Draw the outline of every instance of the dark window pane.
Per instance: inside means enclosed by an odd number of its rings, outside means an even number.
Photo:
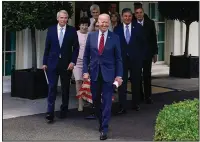
[[[2,76],[4,76],[4,53],[2,53]]]
[[[155,3],[150,3],[150,18],[152,19],[156,19],[156,15],[155,10],[156,6],[155,8]]]
[[[164,43],[158,43],[158,61],[164,61]]]
[[[12,53],[6,53],[5,66],[5,75],[11,75],[12,64],[13,65],[15,65],[16,57],[16,53],[14,52],[10,52]]]
[[[161,41],[165,41],[165,36],[164,38],[165,32],[165,23],[158,23],[158,42]]]
[[[159,11],[158,12],[159,18],[157,19],[161,22],[164,22],[165,21],[163,16],[161,15]]]
[[[6,51],[15,51],[16,49],[16,33],[14,32],[7,32],[6,35]]]

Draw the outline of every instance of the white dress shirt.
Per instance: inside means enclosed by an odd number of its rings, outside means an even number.
[[[64,38],[66,28],[66,24],[64,27],[61,27],[58,23],[57,27],[58,39],[59,41],[60,31],[61,33],[61,28],[63,28],[62,33],[63,31],[63,36]]]
[[[99,48],[100,41],[102,34],[101,29],[100,31],[99,29],[98,42],[98,50]],[[104,31],[104,47],[107,39],[108,33],[108,29],[105,33]]]
[[[126,30],[127,28],[126,27],[127,25],[123,23],[124,29],[124,36],[126,39]],[[129,32],[131,37],[131,28],[132,24],[130,23],[128,26]]]
[[[143,26],[144,22],[144,18],[142,21],[137,20],[137,22]]]

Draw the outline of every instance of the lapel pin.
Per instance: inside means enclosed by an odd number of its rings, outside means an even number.
[[[134,26],[133,27],[134,29]]]
[[[108,38],[110,38],[109,36]]]

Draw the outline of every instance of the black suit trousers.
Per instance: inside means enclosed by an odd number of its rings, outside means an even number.
[[[142,70],[143,68],[142,73],[141,88],[141,100],[147,99],[151,97],[152,92],[151,85],[151,73],[152,63],[152,59],[148,59],[150,60],[144,60],[142,66]]]
[[[121,86],[119,87],[118,91],[120,106],[121,108],[125,109],[127,108],[126,103],[127,105],[126,99],[127,101],[127,88],[128,76],[128,72],[130,69],[131,83],[132,101],[132,105],[139,105],[140,101],[140,90],[141,74],[141,70],[142,66],[141,63],[140,63],[135,60],[130,60],[130,58],[128,56],[123,59],[123,82]]]

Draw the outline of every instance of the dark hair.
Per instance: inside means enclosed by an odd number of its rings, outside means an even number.
[[[112,15],[115,15],[117,18],[117,22],[120,22],[120,17],[119,13],[115,12],[110,14],[110,18],[112,18]]]
[[[131,13],[132,15],[132,12],[130,8],[124,8],[122,11],[122,15],[127,12]]]
[[[90,25],[90,19],[87,17],[84,17],[80,18],[79,22],[79,26],[82,24],[88,24],[88,28]]]
[[[137,3],[134,3],[134,11],[138,9],[142,9],[144,12],[142,5],[143,4],[139,2],[135,2]]]

